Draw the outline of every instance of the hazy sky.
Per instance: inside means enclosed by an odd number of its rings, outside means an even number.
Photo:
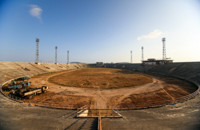
[[[0,0],[0,61],[12,61],[35,62],[35,50],[36,46],[35,39],[40,38],[39,59],[42,62],[54,62],[55,52],[54,48],[58,45],[58,62],[66,62],[67,56],[67,50],[70,50],[70,61],[75,61],[91,63],[98,61],[109,62],[130,62],[130,50],[133,50],[133,62],[141,62],[141,47],[144,46],[144,59],[153,58],[162,59],[162,37],[166,37],[166,41],[167,57],[172,58],[175,62],[190,61],[200,61],[200,0]]]

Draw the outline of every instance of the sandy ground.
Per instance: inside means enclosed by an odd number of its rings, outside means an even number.
[[[187,83],[180,80],[170,78],[162,77],[162,78],[155,76],[147,75],[153,78],[153,82],[143,85],[131,87],[122,88],[114,89],[95,89],[85,88],[69,87],[63,86],[48,82],[48,79],[54,76],[73,71],[75,70],[70,70],[68,71],[55,73],[48,75],[43,75],[34,77],[36,78],[31,78],[32,86],[39,86],[46,85],[50,88],[47,93],[37,96],[29,100],[25,100],[25,102],[41,105],[54,107],[67,108],[77,108],[83,106],[87,106],[91,109],[102,109],[125,108],[136,108],[147,107],[150,105],[156,105],[173,102],[175,98],[178,98],[182,96],[188,95],[192,90],[186,89],[191,87],[191,85]]]

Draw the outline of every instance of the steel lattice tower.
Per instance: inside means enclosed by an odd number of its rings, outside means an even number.
[[[144,51],[143,53],[144,47],[143,46],[141,47],[142,53],[142,61],[144,61]]]
[[[36,56],[35,63],[38,64],[39,62],[39,38],[36,38]]]
[[[163,46],[163,60],[166,60],[166,50],[165,43],[166,39],[164,38],[162,38]]]
[[[130,61],[132,64],[132,49],[130,52],[131,57]]]
[[[69,64],[69,49],[67,52],[67,64]]]
[[[55,46],[55,64],[57,64],[57,48],[59,47]]]

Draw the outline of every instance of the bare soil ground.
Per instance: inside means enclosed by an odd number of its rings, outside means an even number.
[[[125,108],[140,108],[174,102],[173,101],[177,98],[187,95],[194,91],[195,87],[188,83],[184,81],[172,78],[154,75],[146,75],[124,70],[117,69],[93,68],[87,68],[89,69],[71,70],[37,76],[30,79],[32,86],[39,86],[46,85],[50,88],[47,93],[36,96],[33,99],[25,100],[25,102],[45,106],[74,109],[82,106],[86,106],[92,109],[102,109]],[[88,85],[84,84],[86,79],[89,84]],[[76,85],[71,85],[76,82]],[[110,86],[113,89],[109,89]],[[70,81],[74,81],[73,83]]]
[[[93,68],[84,68],[86,69],[75,70],[77,71],[72,71],[67,73],[63,73],[59,75],[53,76],[48,80],[49,82],[64,86],[73,87],[88,88],[107,89],[118,88],[131,87],[146,84],[152,82],[152,78],[139,74],[134,73],[133,71],[117,69],[94,68]]]

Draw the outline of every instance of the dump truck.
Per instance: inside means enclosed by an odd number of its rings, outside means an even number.
[[[14,88],[11,93],[11,94],[17,96],[18,97],[25,98],[29,98],[29,99],[33,97],[34,95],[38,95],[42,93],[45,93],[47,91],[48,87],[46,86],[41,86],[43,87],[39,87],[29,88],[27,87],[14,90]]]

